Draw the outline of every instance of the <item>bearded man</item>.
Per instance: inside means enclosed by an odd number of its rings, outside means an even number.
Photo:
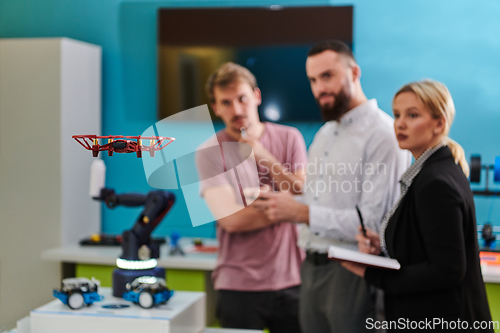
[[[326,123],[319,129],[309,149],[306,183],[304,189],[304,203],[298,203],[290,193],[261,193],[262,200],[254,204],[272,221],[290,221],[304,224],[299,236],[298,245],[307,251],[306,259],[300,268],[302,281],[299,316],[302,332],[327,333],[336,332],[367,332],[367,322],[374,317],[374,292],[363,279],[346,270],[337,262],[328,260],[327,252],[329,245],[335,245],[357,251],[357,235],[361,217],[368,228],[378,231],[383,217],[399,197],[399,179],[410,164],[409,154],[399,149],[393,128],[394,119],[379,109],[375,99],[368,100],[363,92],[360,81],[361,71],[350,48],[342,42],[333,40],[317,43],[309,51],[306,63],[306,70],[313,95],[316,99]]]

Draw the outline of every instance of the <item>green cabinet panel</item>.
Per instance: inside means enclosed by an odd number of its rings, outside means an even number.
[[[166,269],[166,279],[168,287],[173,290],[192,291],[206,291],[205,271],[172,269]],[[112,287],[112,276],[113,272],[116,267],[112,266],[89,264],[76,264],[76,277],[85,277],[89,278],[94,277],[100,280],[103,287]]]
[[[486,290],[490,309],[492,320],[500,322],[500,284],[494,283],[485,283]],[[496,332],[500,333],[500,329],[495,328],[495,332]]]
[[[166,273],[166,278],[168,287],[174,290],[191,291],[206,291],[205,271],[190,270],[168,269]]]
[[[84,264],[77,264],[75,273],[76,277],[85,277],[89,278],[94,277],[100,281],[102,287],[112,287],[112,276],[113,270],[117,267],[111,266],[107,266],[91,264],[90,265]]]

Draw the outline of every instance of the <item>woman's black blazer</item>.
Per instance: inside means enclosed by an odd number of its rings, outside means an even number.
[[[414,180],[388,224],[385,233],[387,248],[390,257],[398,260],[402,266],[399,272],[369,267],[364,276],[369,282],[385,291],[385,308],[387,320],[396,320],[403,318],[419,320],[437,318],[457,318],[464,321],[468,321],[471,328],[474,321],[490,321],[491,317],[480,267],[474,203],[469,183],[462,170],[455,162],[449,148],[445,145],[429,157]]]

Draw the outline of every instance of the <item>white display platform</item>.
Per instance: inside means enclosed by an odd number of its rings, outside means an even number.
[[[98,293],[103,295],[104,299],[80,310],[72,310],[57,299],[30,312],[31,324],[31,333],[107,333],[111,332],[130,333],[144,332],[153,333],[200,333],[205,327],[205,293],[180,291],[174,293],[173,297],[164,305],[160,305],[151,309],[143,309],[138,305],[112,296],[111,288],[101,288]],[[102,307],[108,305],[122,305],[131,305],[128,307],[111,309]]]
[[[482,264],[481,266],[482,276],[483,274],[483,279],[485,283],[500,283],[500,266],[496,265]]]

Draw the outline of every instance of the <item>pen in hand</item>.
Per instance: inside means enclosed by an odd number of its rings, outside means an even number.
[[[355,206],[359,217],[362,230],[363,234],[365,238],[368,238],[367,235],[363,220],[361,213],[358,206],[357,205]]]
[[[242,127],[240,128],[241,136],[243,139],[247,139],[248,137],[247,131],[245,127]]]
[[[367,240],[367,244],[366,244],[369,248],[371,245],[371,244],[370,240],[367,235],[366,228],[365,228],[362,215],[358,206],[356,205],[355,207],[359,217],[362,231],[363,235]]]

